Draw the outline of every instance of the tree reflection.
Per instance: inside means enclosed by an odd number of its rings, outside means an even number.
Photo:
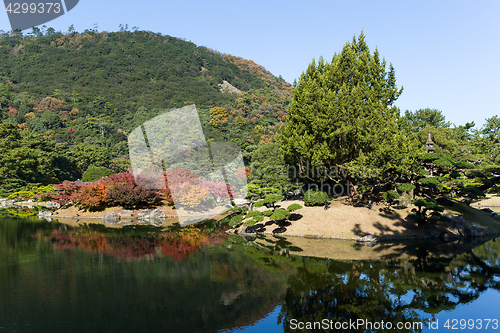
[[[451,258],[438,258],[429,256],[429,251],[423,249],[419,250],[416,260],[395,260],[383,262],[373,262],[365,261],[347,262],[307,257],[301,258],[297,273],[288,278],[288,288],[279,318],[285,332],[292,332],[291,319],[301,322],[321,322],[324,318],[336,322],[355,321],[359,319],[374,322],[391,322],[394,326],[399,322],[424,322],[417,309],[433,315],[445,310],[453,310],[457,305],[470,302],[478,298],[481,293],[490,288],[500,290],[500,270],[498,266],[490,265],[485,262],[497,264],[492,256],[493,252],[491,242],[476,250],[468,250]],[[352,328],[344,331],[360,331]],[[475,252],[486,254],[481,256],[475,254]],[[382,329],[368,331],[386,331]],[[407,328],[400,332],[409,332]],[[398,332],[393,327],[391,332]]]

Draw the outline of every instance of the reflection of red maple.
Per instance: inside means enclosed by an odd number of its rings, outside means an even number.
[[[64,233],[58,230],[54,230],[50,237],[53,243],[53,249],[70,249],[79,248],[91,252],[104,254],[108,256],[122,259],[131,258],[139,258],[154,255],[165,257],[170,257],[175,260],[180,260],[185,258],[189,258],[191,254],[199,252],[202,246],[211,246],[223,244],[220,239],[228,236],[223,232],[217,232],[209,233],[196,228],[188,228],[179,232],[171,233],[167,233],[161,236],[113,237],[109,238],[107,234],[88,234],[86,235],[70,233]]]

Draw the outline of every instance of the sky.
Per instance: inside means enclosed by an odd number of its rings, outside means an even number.
[[[478,2],[457,0],[451,1],[369,1],[347,0],[301,1],[283,0],[230,1],[222,0],[208,1],[130,0],[114,1],[80,0],[76,7],[64,15],[44,24],[65,33],[72,24],[79,33],[96,25],[99,31],[118,31],[120,24],[180,38],[225,53],[253,60],[277,76],[282,76],[289,84],[298,79],[313,59],[321,56],[328,61],[363,30],[370,50],[378,49],[381,56],[394,65],[398,85],[404,87],[404,92],[396,102],[401,111],[428,108],[441,110],[448,120],[458,126],[473,121],[479,129],[486,119],[499,114],[500,68],[498,57],[500,53],[498,15],[500,11],[500,1],[485,0]],[[11,31],[6,11],[0,11],[0,30]]]

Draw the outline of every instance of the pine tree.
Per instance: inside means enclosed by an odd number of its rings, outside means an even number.
[[[278,140],[284,155],[288,162],[297,163],[302,172],[306,174],[307,165],[326,167],[328,171],[335,167],[350,168],[376,167],[382,175],[393,175],[408,170],[418,149],[413,140],[400,130],[402,123],[399,110],[394,103],[403,91],[396,86],[395,70],[391,64],[387,72],[385,59],[381,60],[377,49],[372,55],[365,41],[363,31],[358,38],[346,44],[340,54],[335,54],[330,64],[320,58],[317,64],[314,59],[306,71],[302,73],[298,83],[294,82],[294,96],[288,112],[286,124],[282,125]],[[352,180],[353,176],[350,172],[346,179]],[[327,178],[333,179],[330,173]]]

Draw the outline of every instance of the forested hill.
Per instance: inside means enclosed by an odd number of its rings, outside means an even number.
[[[74,91],[84,100],[93,101],[100,95],[120,111],[140,106],[167,108],[181,106],[192,103],[202,106],[211,106],[226,103],[235,99],[234,96],[220,94],[218,85],[225,80],[238,89],[244,91],[273,87],[278,90],[287,88],[286,84],[273,76],[262,67],[236,57],[223,55],[205,47],[198,47],[192,43],[176,38],[144,31],[132,32],[121,31],[112,33],[96,32],[64,34],[56,33],[48,35],[22,37],[19,33],[0,39],[0,59],[2,66],[1,74],[15,83],[20,90],[42,96],[50,96],[57,89],[70,93]]]
[[[287,107],[292,95],[292,87],[280,77],[276,77],[254,62],[199,46],[181,39],[145,31],[99,32],[87,29],[84,34],[75,32],[61,33],[49,28],[46,33],[34,28],[32,33],[26,35],[16,32],[0,34],[0,123],[13,123],[22,134],[40,135],[56,144],[67,143],[71,156],[78,157],[77,146],[85,145],[87,149],[107,149],[110,160],[127,155],[127,134],[137,126],[170,108],[196,103],[207,137],[217,140],[231,141],[240,145],[245,153],[254,150],[257,145],[272,141],[280,123],[284,121]],[[88,164],[84,162],[79,169],[80,175]],[[103,161],[92,161],[94,165]]]

